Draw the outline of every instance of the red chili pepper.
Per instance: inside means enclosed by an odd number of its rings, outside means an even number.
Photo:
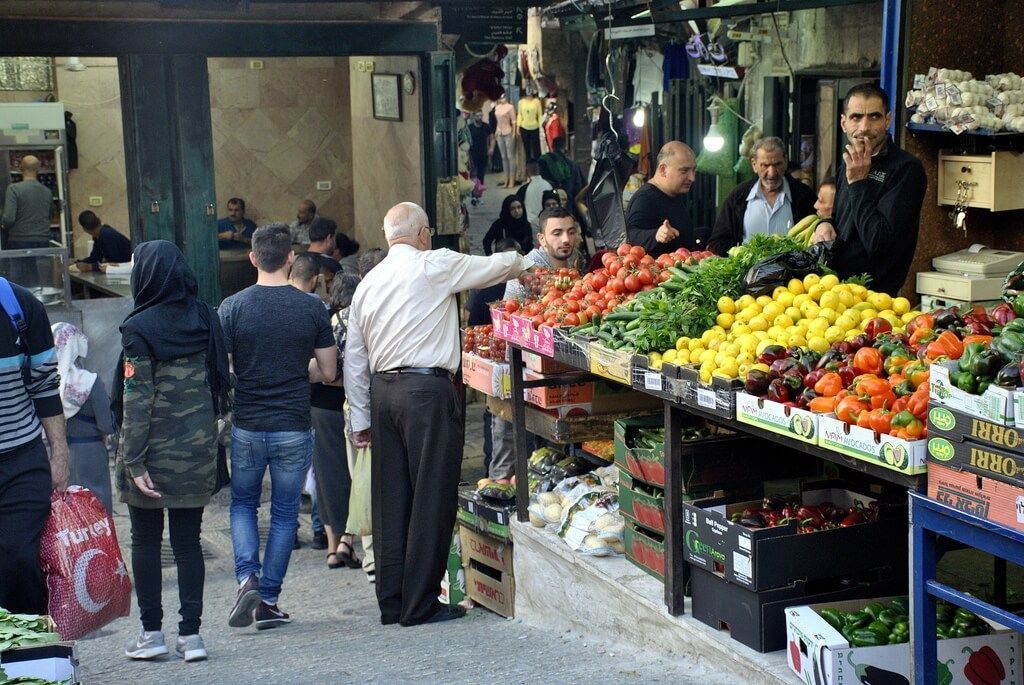
[[[970,647],[965,647],[962,653],[971,653],[963,674],[973,685],[999,685],[1005,678],[1006,674],[1005,669],[997,653],[990,646],[984,646],[973,652]]]

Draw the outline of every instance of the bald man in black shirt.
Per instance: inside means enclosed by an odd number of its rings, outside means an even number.
[[[681,141],[670,141],[663,146],[658,155],[658,167],[653,177],[636,192],[630,201],[626,217],[626,231],[627,243],[644,247],[648,254],[656,256],[684,247],[692,250],[697,248],[695,232],[685,198],[696,178],[696,159],[693,150]]]

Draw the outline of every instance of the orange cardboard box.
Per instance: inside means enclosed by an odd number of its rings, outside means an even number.
[[[966,471],[961,471],[932,462],[927,464],[928,482],[928,496],[944,504],[965,512],[1008,527],[1015,530],[1024,531],[1024,488],[1018,487]]]
[[[525,400],[529,403],[541,408],[547,409],[567,405],[578,405],[591,403],[594,395],[594,382],[582,382],[578,384],[528,388],[525,391]],[[524,381],[543,380],[544,375],[524,368]]]
[[[509,364],[501,362],[497,362],[484,358],[472,353],[462,352],[462,371],[464,384],[469,386],[489,396],[503,398],[510,397]]]

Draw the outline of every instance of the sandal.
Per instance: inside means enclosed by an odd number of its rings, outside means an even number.
[[[343,564],[349,568],[356,569],[361,568],[362,562],[355,555],[354,549],[352,545],[345,541],[341,541],[336,552],[336,557],[342,560]],[[342,546],[346,546],[347,550],[341,550]]]
[[[337,560],[340,556],[337,552],[332,552],[327,554],[327,567],[332,570],[346,567],[346,563],[344,561],[333,563],[329,560],[333,556]]]

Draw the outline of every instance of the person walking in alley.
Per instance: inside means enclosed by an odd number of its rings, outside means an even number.
[[[333,380],[336,375],[336,350],[326,308],[322,303],[288,284],[289,269],[294,259],[289,228],[281,223],[259,227],[253,236],[250,260],[258,272],[257,283],[224,300],[220,308],[225,338],[236,376],[235,398],[231,439],[231,528],[239,590],[227,623],[234,628],[255,624],[260,630],[291,623],[290,616],[277,606],[297,530],[301,492],[311,463],[313,444],[310,421],[309,359],[315,357],[320,374]],[[261,565],[257,516],[264,476],[269,468],[271,481],[271,524]]]
[[[217,417],[227,413],[227,395],[230,384],[227,356],[221,326],[214,310],[198,299],[198,283],[175,244],[159,240],[142,243],[135,249],[131,285],[135,307],[120,327],[123,351],[114,388],[113,415],[122,432],[117,452],[116,483],[130,516],[132,569],[143,631],[125,647],[125,654],[132,659],[151,659],[168,653],[162,632],[161,557],[165,508],[177,570],[181,614],[176,650],[187,662],[208,658],[200,631],[206,568],[199,539],[204,509],[217,485]]]
[[[344,366],[345,391],[350,403],[353,441],[358,446],[372,445],[372,513],[377,582],[376,590],[382,623],[409,626],[458,618],[464,615],[464,609],[440,604],[437,598],[456,515],[456,503],[464,435],[462,411],[452,378],[461,364],[456,293],[513,279],[531,266],[523,256],[511,251],[483,257],[431,249],[432,232],[425,211],[416,204],[405,202],[390,209],[384,219],[384,233],[390,247],[387,257],[359,284],[351,305]]]

